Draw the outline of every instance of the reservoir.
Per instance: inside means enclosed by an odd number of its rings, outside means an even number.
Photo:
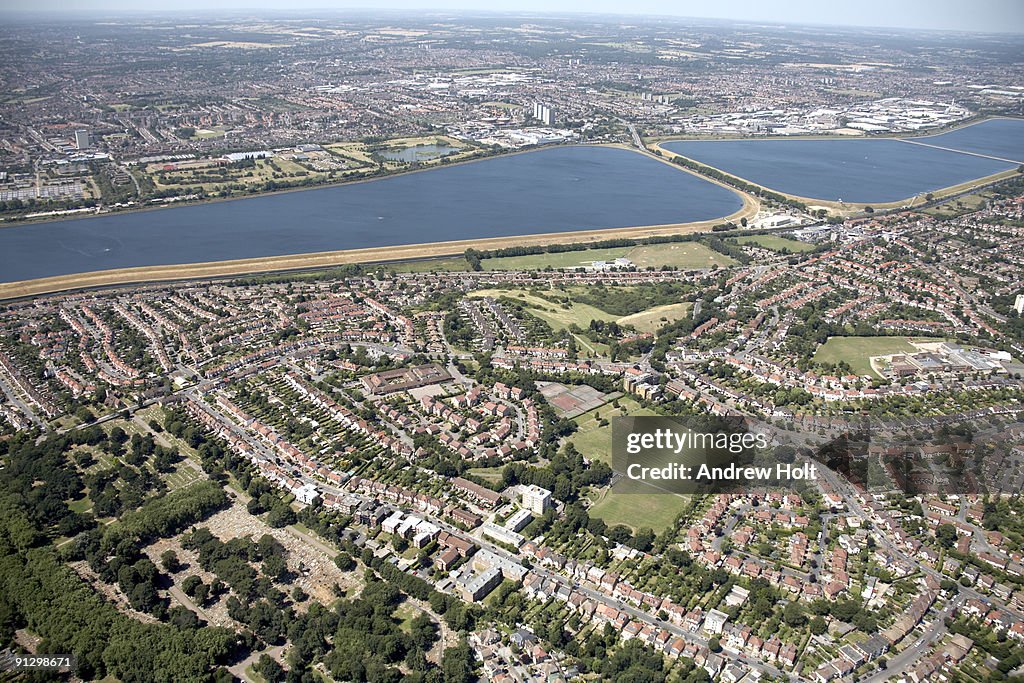
[[[1019,164],[1024,164],[1024,119],[998,118],[937,135],[914,138],[920,143],[960,150],[966,152],[989,155],[1015,161]]]
[[[0,228],[0,281],[6,282],[117,268],[190,263],[529,234],[682,223],[721,218],[742,208],[739,194],[627,149],[590,146],[571,146],[546,149],[359,183],[219,202]]]
[[[898,201],[1014,168],[1024,163],[1024,119],[993,119],[939,135],[900,139],[889,138],[849,139],[776,139],[666,142],[662,146],[666,149],[770,189],[800,197],[857,203],[881,203]]]

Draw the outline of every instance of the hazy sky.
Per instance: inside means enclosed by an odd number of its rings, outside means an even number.
[[[119,10],[142,11],[150,10],[273,9],[289,10],[334,8],[391,9],[464,9],[503,11],[556,11],[670,15],[774,22],[985,31],[1024,33],[1024,0],[497,0],[315,0],[149,0],[0,0],[0,11],[102,11]]]

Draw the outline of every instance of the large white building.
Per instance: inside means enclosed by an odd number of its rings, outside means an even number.
[[[721,634],[726,623],[729,619],[729,615],[717,609],[711,609],[706,616],[703,626],[704,630],[714,634]]]
[[[91,138],[88,130],[75,130],[75,138],[76,148],[80,150],[89,148],[91,145]]]
[[[522,507],[537,515],[543,515],[546,510],[552,507],[552,495],[551,491],[535,485],[530,485],[522,487]]]
[[[1024,315],[1024,294],[1017,294],[1015,301],[1014,308],[1019,315]]]
[[[310,483],[306,483],[296,488],[295,488],[293,492],[297,500],[302,504],[308,505],[313,503],[316,498],[319,497],[319,493],[315,485]]]

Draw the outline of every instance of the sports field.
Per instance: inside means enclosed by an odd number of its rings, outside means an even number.
[[[642,527],[648,527],[658,533],[673,524],[676,518],[689,504],[689,499],[685,496],[668,493],[636,494],[617,494],[607,490],[589,510],[590,515],[601,519],[610,526],[620,524],[630,527],[635,531]]]
[[[761,247],[775,251],[781,251],[785,250],[791,253],[795,253],[811,251],[815,248],[815,245],[797,240],[789,239],[773,235],[754,235],[734,238],[735,242],[742,245],[749,244],[754,244]]]
[[[871,367],[870,358],[873,356],[888,355],[906,352],[915,352],[915,348],[910,342],[910,338],[898,336],[875,336],[871,337],[833,337],[819,347],[814,357],[815,362],[828,363],[848,362],[855,374],[880,377]]]
[[[639,267],[645,268],[650,267],[674,266],[682,269],[693,269],[731,266],[735,261],[730,257],[713,250],[703,244],[696,242],[679,242],[635,247],[626,256]]]
[[[689,504],[689,497],[668,492],[644,493],[616,493],[609,487],[601,491],[595,503],[589,510],[589,515],[603,519],[608,525],[623,524],[635,530],[646,526],[658,533],[671,525],[680,512]],[[618,409],[609,404],[575,418],[579,429],[570,439],[578,451],[591,460],[601,460],[611,465],[612,453],[612,434],[611,419],[616,416],[645,416],[656,415],[655,411],[642,407],[632,396],[623,396],[617,400]],[[600,424],[602,419],[608,422],[604,425]]]
[[[612,435],[611,418],[619,415],[636,416],[649,416],[657,414],[650,409],[641,407],[634,398],[625,395],[618,400],[619,408],[607,405],[583,414],[574,419],[578,426],[578,431],[569,438],[578,451],[591,460],[599,460],[611,464],[611,447]],[[602,425],[601,420],[606,420],[608,424]]]
[[[382,267],[399,273],[462,272],[470,270],[468,263],[463,256],[445,258],[420,260],[403,262],[389,263]]]

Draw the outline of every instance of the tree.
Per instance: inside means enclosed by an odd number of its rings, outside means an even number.
[[[280,528],[291,525],[296,523],[297,519],[293,510],[287,505],[281,504],[271,509],[267,517],[267,524],[273,528]]]
[[[940,546],[947,549],[955,547],[958,538],[956,528],[951,524],[945,523],[938,525],[935,529],[935,537]]]
[[[802,608],[797,602],[789,602],[786,606],[783,612],[783,618],[786,624],[793,628],[800,628],[806,623],[807,617]]]
[[[161,554],[161,565],[168,573],[175,573],[182,567],[176,553],[172,550],[168,549]]]
[[[830,607],[832,616],[841,621],[850,622],[856,615],[860,609],[859,605],[855,602],[851,600],[842,600],[835,603]]]
[[[875,633],[878,629],[877,620],[874,614],[862,609],[854,616],[853,623],[858,629],[867,633]]]
[[[827,630],[827,624],[824,618],[820,616],[815,616],[810,621],[809,626],[810,632],[814,635],[823,635]]]
[[[465,251],[464,256],[472,271],[482,271],[481,257],[480,252],[471,248]]]
[[[176,606],[168,610],[168,622],[181,629],[194,629],[200,627],[200,621],[196,614],[187,608],[182,606]]]
[[[262,566],[263,573],[267,576],[278,581],[283,581],[287,576],[288,572],[288,568],[284,559],[281,555],[273,554],[265,557]]]
[[[254,669],[269,683],[275,683],[279,681],[283,681],[285,676],[285,671],[278,662],[266,654],[262,654]]]
[[[198,575],[189,575],[182,583],[181,587],[183,592],[190,597],[195,597],[198,587],[204,583]]]
[[[442,672],[443,680],[447,683],[471,683],[476,680],[476,663],[473,651],[466,640],[462,639],[458,644],[445,650],[442,659]]]
[[[422,612],[412,621],[410,629],[410,636],[417,647],[424,651],[428,651],[433,644],[437,639],[438,635],[437,628],[432,618],[426,612]]]
[[[617,525],[612,527],[608,531],[608,538],[613,541],[620,544],[628,544],[632,539],[632,534],[629,529],[629,528],[623,525]]]
[[[638,550],[645,552],[649,551],[652,547],[655,539],[655,535],[652,529],[647,527],[642,527],[637,532],[633,540],[631,545]]]

